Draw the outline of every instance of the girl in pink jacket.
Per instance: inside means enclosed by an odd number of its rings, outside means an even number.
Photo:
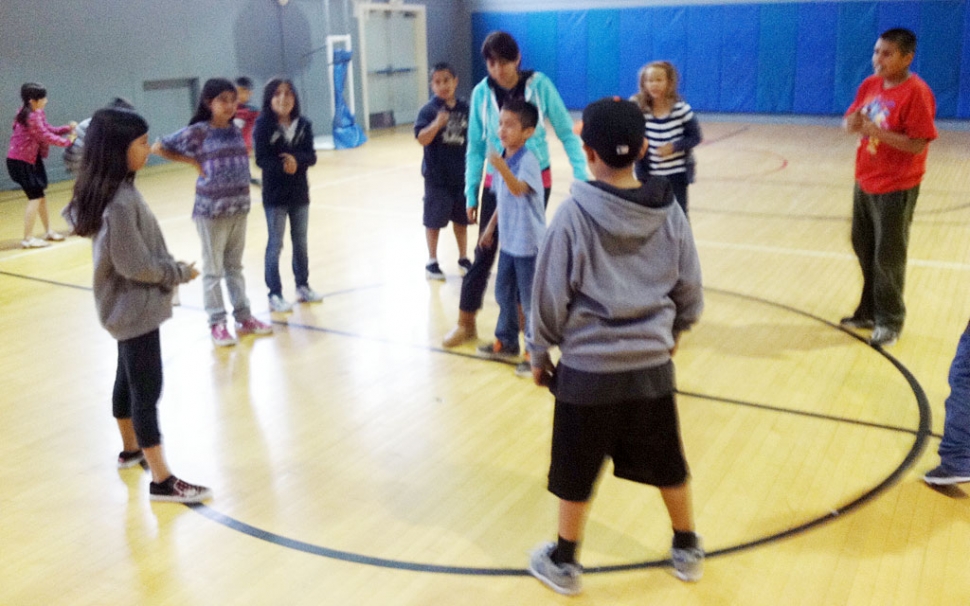
[[[48,184],[47,176],[43,161],[48,155],[50,145],[65,147],[70,145],[76,123],[58,127],[53,127],[47,123],[44,108],[47,103],[47,91],[41,84],[29,82],[21,86],[22,106],[15,119],[6,161],[8,172],[12,180],[20,185],[28,198],[24,224],[24,238],[21,244],[25,248],[36,248],[48,246],[50,241],[59,241],[65,239],[62,235],[51,230],[45,195],[45,190]],[[45,232],[44,239],[33,237],[33,228],[39,213]]]

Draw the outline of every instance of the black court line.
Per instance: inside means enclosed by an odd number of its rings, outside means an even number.
[[[897,482],[922,454],[930,437],[938,437],[931,433],[931,413],[927,396],[913,374],[899,361],[879,346],[870,346],[884,357],[903,375],[915,395],[919,416],[919,427],[915,430],[781,408],[700,394],[686,393],[682,395],[769,410],[914,434],[914,442],[904,459],[886,478],[857,498],[832,510],[828,513],[786,530],[735,545],[707,552],[706,557],[716,557],[750,549],[798,535],[830,522],[868,503]],[[192,504],[187,506],[204,517],[228,528],[286,548],[331,559],[384,568],[430,573],[476,576],[525,576],[531,573],[524,569],[447,566],[382,558],[333,549],[301,541],[260,529],[221,513],[204,504]],[[712,287],[705,287],[705,291],[742,299],[778,308],[816,321],[841,331],[866,344],[865,339],[839,325],[799,309],[758,297]],[[607,573],[670,566],[670,559],[661,559],[606,566],[584,567],[584,573]],[[281,325],[357,338],[370,338],[348,332],[305,325],[276,322]],[[404,344],[373,337],[376,342],[417,347],[425,350],[489,361],[477,356],[437,348]],[[0,274],[61,286],[91,290],[90,288],[0,271]],[[357,289],[348,289],[340,293],[349,293]]]

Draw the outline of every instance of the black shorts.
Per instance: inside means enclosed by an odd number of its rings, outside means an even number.
[[[423,224],[426,228],[439,229],[446,227],[449,221],[459,225],[468,225],[464,191],[460,188],[451,188],[433,184],[426,179],[425,186]]]
[[[36,163],[32,164],[24,161],[10,158],[6,158],[8,173],[12,180],[22,187],[29,200],[39,199],[45,197],[45,190],[48,185],[48,180],[45,167],[42,159],[38,156]]]
[[[672,393],[661,398],[632,400],[603,405],[578,405],[557,400],[555,406],[551,460],[548,489],[559,498],[569,501],[584,502],[590,500],[595,482],[606,457],[612,457],[616,477],[659,487],[679,486],[687,480],[689,472],[681,444],[675,399]]]

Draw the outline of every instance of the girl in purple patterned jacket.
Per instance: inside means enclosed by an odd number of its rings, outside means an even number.
[[[8,172],[12,180],[20,185],[28,198],[24,224],[24,237],[21,244],[23,248],[38,248],[48,246],[50,241],[60,241],[64,239],[62,235],[51,230],[45,192],[48,182],[43,159],[48,156],[50,144],[66,148],[71,142],[76,122],[64,126],[54,127],[47,123],[44,108],[48,102],[46,89],[41,84],[29,82],[21,86],[22,106],[15,119],[6,161]],[[45,231],[44,240],[33,236],[34,224],[39,213]]]

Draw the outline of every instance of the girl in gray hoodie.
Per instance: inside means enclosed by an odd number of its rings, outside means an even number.
[[[170,472],[164,456],[157,416],[157,404],[162,390],[162,366],[159,333],[159,325],[172,315],[172,294],[175,286],[192,280],[200,274],[194,265],[175,260],[169,253],[157,221],[133,183],[136,171],[144,166],[150,153],[147,122],[133,110],[101,109],[92,117],[86,138],[80,172],[76,182],[73,198],[64,215],[75,228],[75,234],[93,239],[94,293],[100,322],[118,342],[118,363],[113,395],[113,410],[123,442],[123,449],[118,458],[118,468],[134,467],[146,460],[153,478],[150,487],[150,500],[188,503],[199,502],[211,497],[210,489],[181,481]]]

